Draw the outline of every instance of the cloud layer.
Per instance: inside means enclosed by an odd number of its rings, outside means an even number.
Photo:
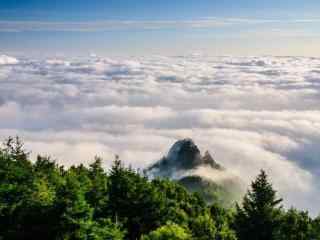
[[[200,55],[165,57],[158,56],[132,59],[110,59],[97,57],[49,59],[16,58],[0,55],[0,134],[2,138],[17,134],[23,137],[28,147],[35,153],[49,154],[65,165],[90,162],[95,154],[102,156],[106,159],[106,166],[109,166],[115,154],[119,154],[126,163],[142,168],[163,156],[177,138],[192,137],[202,150],[209,149],[217,161],[244,179],[248,183],[262,167],[267,170],[280,194],[287,199],[286,204],[308,209],[314,214],[320,212],[318,204],[320,197],[318,178],[320,174],[320,58],[286,57],[212,57]]]

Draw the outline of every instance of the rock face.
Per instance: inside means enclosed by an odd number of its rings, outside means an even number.
[[[148,169],[153,175],[157,176],[161,176],[173,178],[177,173],[189,170],[195,169],[201,166],[206,166],[213,169],[222,170],[222,167],[218,164],[215,161],[208,151],[205,152],[204,156],[201,156],[200,150],[195,144],[192,139],[184,139],[176,142],[173,145],[170,149],[167,155],[153,165]]]
[[[200,193],[209,203],[218,202],[225,206],[230,206],[235,201],[240,199],[241,194],[243,191],[241,187],[242,183],[240,179],[232,174],[216,162],[208,151],[202,156],[199,149],[192,139],[185,139],[175,142],[170,149],[167,155],[147,169],[148,174],[154,177],[163,177],[172,179],[177,181],[186,187],[189,191]]]
[[[200,164],[201,164],[202,159],[198,148],[191,139],[185,139],[183,140],[177,141],[171,148],[168,153],[167,158],[169,161],[171,163],[182,169],[188,169],[193,168]]]

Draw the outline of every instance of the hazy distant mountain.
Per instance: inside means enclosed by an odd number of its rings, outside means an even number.
[[[147,169],[148,174],[154,177],[166,177],[178,181],[189,190],[199,192],[208,202],[212,202],[216,201],[219,202],[225,206],[232,204],[235,200],[239,200],[241,195],[243,192],[241,179],[231,173],[226,169],[216,162],[208,151],[202,156],[199,149],[192,139],[184,139],[176,142],[170,149],[167,155]]]

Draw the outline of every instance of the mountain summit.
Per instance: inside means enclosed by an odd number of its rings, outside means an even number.
[[[156,176],[162,176],[174,178],[173,174],[174,175],[180,172],[186,172],[189,170],[194,170],[200,167],[205,167],[223,171],[224,169],[216,162],[208,151],[205,152],[204,156],[202,156],[198,147],[191,138],[187,138],[180,140],[176,141],[169,150],[168,154],[159,161],[154,164],[149,168],[149,172]]]
[[[208,150],[202,158],[199,148],[195,144],[192,139],[184,139],[176,142],[171,148],[167,156],[168,161],[173,164],[181,168],[182,169],[190,169],[203,165],[208,165],[214,168],[219,169],[220,169],[220,167],[214,160],[210,154]]]
[[[148,174],[154,177],[160,177],[169,178],[177,181],[183,185],[189,190],[193,192],[197,192],[204,196],[208,202],[213,202],[217,201],[226,206],[231,204],[236,200],[238,200],[242,192],[242,180],[217,163],[208,151],[202,156],[198,147],[192,139],[186,138],[188,139],[177,140],[172,146],[168,152],[168,154],[147,169]]]

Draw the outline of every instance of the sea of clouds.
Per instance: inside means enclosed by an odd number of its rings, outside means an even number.
[[[310,210],[313,215],[320,212],[320,140],[320,58],[290,57],[212,57],[201,55],[166,57],[160,56],[112,59],[94,56],[78,58],[56,58],[38,59],[0,55],[0,136],[3,140],[9,136],[19,135],[25,142],[28,149],[32,150],[33,157],[36,153],[51,155],[58,162],[67,165],[92,162],[94,155],[103,156],[106,168],[112,163],[115,154],[119,154],[124,162],[138,168],[144,168],[165,155],[172,144],[178,139],[188,137],[192,138],[202,151],[209,149],[216,161],[241,177],[247,184],[255,177],[261,168],[265,169],[270,176],[280,195],[286,198],[286,204]]]

